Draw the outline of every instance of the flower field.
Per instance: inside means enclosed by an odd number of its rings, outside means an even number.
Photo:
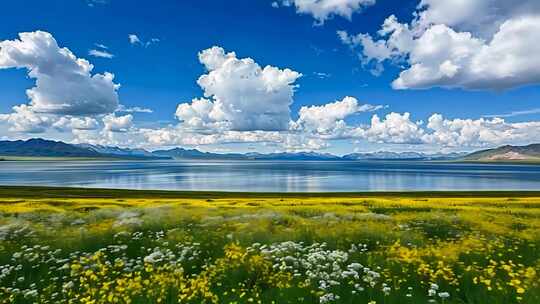
[[[8,189],[0,191],[0,303],[371,303],[540,303],[540,195],[488,195],[471,197],[457,194],[328,195],[226,194],[166,194],[123,191],[88,190],[80,192]]]

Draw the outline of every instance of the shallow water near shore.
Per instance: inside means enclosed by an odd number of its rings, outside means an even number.
[[[89,187],[129,189],[224,191],[271,192],[342,192],[365,191],[422,191],[455,190],[540,190],[540,166],[523,164],[474,164],[394,161],[261,161],[5,161],[0,164],[0,185],[23,185]]]

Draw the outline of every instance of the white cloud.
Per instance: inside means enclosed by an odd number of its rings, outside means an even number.
[[[340,133],[338,131],[344,131],[347,127],[344,119],[354,114],[361,112],[373,111],[382,108],[382,106],[375,106],[367,104],[361,105],[359,104],[357,99],[353,97],[345,97],[343,100],[318,106],[303,106],[299,112],[299,117],[297,121],[291,123],[291,128],[294,130],[304,130],[322,134]]]
[[[194,146],[224,144],[256,143],[271,146],[276,146],[278,150],[293,151],[310,151],[323,149],[329,147],[328,143],[325,139],[307,136],[304,134],[294,134],[286,132],[268,131],[224,131],[220,133],[207,134],[195,133],[185,129],[180,126],[170,126],[170,127],[158,129],[142,129],[141,132],[150,146]]]
[[[21,133],[29,133],[34,134],[46,132],[50,127],[62,132],[77,130],[94,130],[98,129],[99,125],[98,121],[91,117],[83,117],[61,116],[34,112],[29,106],[24,104],[13,107],[13,113],[7,114],[0,114],[0,121],[7,122],[10,126],[9,131]]]
[[[141,133],[151,145],[161,146],[180,145],[196,146],[203,145],[237,143],[262,143],[266,142],[271,143],[283,142],[283,133],[272,131],[225,131],[218,133],[210,133],[206,134],[193,132],[184,128],[180,125],[179,125],[156,129],[141,129]]]
[[[128,35],[128,39],[131,45],[132,44],[140,44],[141,42],[141,41],[137,35],[135,34],[130,34]]]
[[[286,151],[296,152],[303,151],[313,151],[320,150],[330,147],[329,143],[325,140],[318,138],[307,137],[302,135],[292,134],[288,134],[290,135],[285,136],[283,141],[282,146]]]
[[[42,133],[52,124],[52,120],[49,116],[37,114],[31,110],[29,106],[22,104],[23,105],[13,106],[13,113],[7,114],[0,114],[0,121],[6,122],[10,125],[9,130],[13,132],[30,133]]]
[[[138,45],[146,47],[148,47],[153,44],[160,42],[160,39],[156,38],[151,38],[147,41],[144,41],[140,39],[138,35],[134,34],[129,34],[128,37],[130,44],[134,45]]]
[[[444,24],[455,29],[457,31],[466,31],[482,38],[488,39],[494,35],[502,24],[508,20],[521,16],[536,15],[540,13],[540,2],[533,0],[514,0],[512,1],[504,0],[421,0],[419,16],[416,21],[419,28],[426,28],[434,24]]]
[[[417,88],[428,88],[436,86],[449,87],[459,87],[471,89],[493,89],[498,90],[521,86],[529,84],[540,83],[540,54],[540,46],[535,42],[540,31],[540,16],[536,17],[525,17],[508,21],[502,24],[500,28],[491,41],[487,44],[465,32],[458,33],[443,25],[436,25],[427,30],[420,38],[416,40],[417,44],[411,53],[409,60],[411,67],[401,73],[399,78],[393,82],[393,87],[398,89]]]
[[[413,42],[412,33],[408,25],[399,23],[396,17],[392,15],[386,19],[378,33],[383,37],[388,36],[386,40],[375,40],[368,34],[349,35],[346,31],[338,31],[337,33],[342,43],[348,45],[353,49],[360,47],[362,52],[360,56],[363,65],[370,68],[372,73],[376,76],[380,75],[384,69],[382,63],[387,60],[395,62],[400,62],[404,60],[404,55],[412,49]],[[374,66],[370,66],[373,62]]]
[[[109,3],[109,0],[86,0],[87,4],[89,7],[93,7],[97,5],[105,5]]]
[[[407,144],[418,144],[422,142],[422,136],[424,135],[424,131],[421,127],[421,122],[412,122],[410,119],[410,113],[401,114],[392,112],[392,113],[386,115],[385,119],[381,120],[378,115],[373,115],[371,121],[369,128],[357,128],[354,133],[358,137],[366,139],[371,142],[384,143]]]
[[[514,3],[496,0],[447,1],[435,0],[423,0],[416,19],[410,24],[400,24],[395,16],[389,16],[378,33],[381,39],[377,40],[366,34],[350,35],[344,32],[338,33],[343,43],[361,48],[363,63],[375,62],[380,69],[382,61],[405,62],[404,69],[392,85],[396,89],[421,89],[434,87],[501,90],[532,84],[540,84],[540,45],[536,42],[540,27],[540,6],[537,1],[527,1],[521,0]]]
[[[359,34],[355,36],[350,36],[347,32],[343,31],[337,31],[338,36],[342,42],[349,45],[353,47],[360,45],[363,47],[363,56],[362,58],[366,63],[371,60],[375,60],[379,62],[389,59],[392,55],[392,51],[387,45],[386,41],[380,40],[375,42],[370,35],[366,34]]]
[[[503,118],[514,117],[523,115],[540,114],[540,108],[535,108],[531,109],[518,111],[514,111],[507,113],[501,114],[483,115],[483,117],[490,118]]]
[[[99,127],[99,123],[96,119],[89,117],[67,117],[63,116],[53,123],[51,126],[60,131],[84,130],[95,130]]]
[[[359,127],[353,132],[355,137],[365,139],[371,142],[393,144],[424,144],[450,148],[469,148],[488,147],[506,144],[526,144],[540,141],[540,121],[534,121],[515,123],[510,123],[501,118],[485,119],[445,119],[441,114],[432,114],[428,120],[428,124],[424,126],[421,122],[413,122],[410,118],[410,114],[389,113],[382,121],[377,115],[373,116],[370,126],[366,127]]]
[[[120,104],[116,112],[131,113],[153,113],[153,110],[151,109],[137,106],[133,107],[127,107],[121,104]]]
[[[26,91],[30,102],[29,108],[35,112],[68,115],[92,115],[109,113],[114,111],[118,105],[118,98],[117,91],[120,86],[113,82],[114,75],[110,73],[92,75],[93,66],[85,59],[77,58],[68,48],[60,48],[52,35],[46,32],[38,31],[34,32],[20,33],[18,40],[6,40],[0,42],[0,69],[15,68],[24,68],[28,70],[29,77],[36,80],[36,86]]]
[[[290,106],[296,85],[294,84],[301,74],[289,69],[281,69],[271,66],[261,67],[251,58],[237,59],[235,52],[227,53],[221,47],[213,47],[203,51],[199,55],[199,60],[208,69],[208,73],[198,78],[198,84],[204,91],[204,99],[194,99],[191,104],[180,104],[175,114],[187,127],[200,128],[213,128],[218,127],[238,131],[249,131],[256,130],[273,131],[286,130],[290,119]]]
[[[176,118],[180,120],[185,127],[196,130],[206,130],[204,129],[213,130],[226,129],[230,128],[230,122],[224,118],[225,114],[220,109],[220,107],[216,106],[213,102],[205,98],[201,98],[199,99],[193,99],[190,104],[186,103],[179,104],[175,114]]]
[[[114,114],[111,114],[104,116],[102,120],[104,124],[104,131],[117,132],[126,132],[130,130],[133,126],[133,116],[130,114],[122,116],[117,116]]]
[[[157,43],[161,41],[159,38],[151,38],[150,40],[146,42],[145,46],[148,47],[149,45]]]
[[[102,58],[112,59],[114,56],[113,54],[104,50],[101,50],[93,49],[89,51],[89,55],[92,56]]]
[[[124,132],[119,132],[109,131],[104,129],[100,130],[89,130],[73,129],[72,132],[73,138],[69,143],[80,144],[89,144],[107,146],[134,148],[141,148],[148,147],[147,143],[144,138],[136,128],[132,128]]]
[[[94,130],[98,128],[99,124],[97,120],[93,118],[89,117],[72,117],[70,120],[71,127],[72,129],[81,130]]]
[[[22,33],[20,40],[0,42],[0,68],[27,68],[31,78],[36,78],[36,88],[29,90],[30,103],[16,106],[11,114],[0,114],[0,121],[9,125],[9,131],[29,134],[46,132],[50,129],[64,132],[71,131],[74,142],[80,142],[126,146],[215,145],[237,143],[255,143],[288,151],[305,151],[327,149],[335,139],[362,139],[375,143],[424,145],[458,149],[485,147],[504,144],[522,144],[540,141],[540,122],[509,123],[500,118],[460,119],[448,119],[438,114],[431,115],[426,125],[419,121],[412,121],[409,113],[391,113],[381,118],[374,114],[368,126],[350,124],[350,117],[358,113],[374,111],[382,107],[359,103],[355,97],[349,97],[318,106],[305,106],[300,109],[297,121],[291,121],[290,109],[300,73],[271,66],[262,67],[251,58],[238,58],[234,52],[226,53],[222,48],[214,47],[201,52],[198,58],[208,71],[197,80],[204,93],[203,97],[179,105],[175,114],[181,123],[162,128],[140,129],[135,125],[132,113],[151,113],[152,110],[139,107],[128,108],[118,104],[117,85],[105,74],[91,75],[92,66],[87,60],[76,58],[68,49],[59,47],[49,33]],[[343,42],[354,46],[371,44],[365,51],[366,65],[370,61],[417,62],[403,73],[420,66],[427,70],[423,80],[417,74],[412,79],[418,83],[442,83],[441,74],[445,77],[445,86],[459,86],[471,88],[486,87],[486,83],[492,83],[495,76],[518,70],[535,69],[537,59],[531,52],[527,65],[523,60],[525,53],[516,54],[513,46],[530,33],[524,28],[530,28],[526,16],[501,23],[500,28],[489,42],[465,32],[459,32],[448,26],[438,24],[426,26],[419,33],[417,24],[401,24],[393,17],[387,19],[380,32],[383,38],[377,41],[367,35],[352,36],[344,32],[338,33]],[[104,102],[96,92],[106,88],[115,102]],[[482,71],[483,80],[473,71]],[[90,103],[92,111],[81,106]],[[43,92],[48,92],[49,99],[43,99]],[[509,66],[503,64],[505,60],[514,63]],[[520,73],[513,78],[524,80]],[[507,33],[522,33],[518,37]],[[506,117],[521,115],[517,112]]]
[[[521,144],[540,141],[540,122],[535,122],[509,123],[500,118],[486,119],[482,118],[474,120],[472,119],[445,119],[441,114],[435,114],[430,117],[427,126],[431,133],[424,135],[424,142],[449,147],[461,147],[465,146],[474,147],[488,146],[506,144]]]
[[[302,14],[310,14],[316,21],[316,25],[322,25],[325,21],[334,17],[335,16],[339,16],[351,20],[353,14],[360,11],[364,8],[375,4],[375,0],[282,0],[279,2],[272,2],[273,7],[279,7],[279,5],[287,7],[291,6],[295,6],[297,13]]]
[[[149,144],[155,146],[186,145],[191,146],[238,143],[258,143],[268,145],[277,145],[286,150],[306,150],[321,149],[328,146],[327,142],[323,139],[300,132],[289,132],[290,114],[290,107],[296,86],[295,82],[302,74],[288,69],[280,69],[271,66],[261,67],[251,58],[238,59],[234,52],[226,53],[221,47],[215,47],[202,51],[199,55],[199,59],[209,72],[199,78],[198,83],[204,91],[204,98],[193,99],[191,103],[183,103],[178,105],[175,116],[180,120],[179,124],[157,129],[141,129],[140,132]]]
[[[320,72],[314,72],[313,75],[320,79],[323,79],[330,78],[332,75],[328,73]]]

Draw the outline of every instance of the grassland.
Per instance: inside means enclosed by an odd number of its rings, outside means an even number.
[[[0,187],[0,303],[369,303],[540,303],[540,192],[441,193],[276,194],[94,190],[81,189]]]

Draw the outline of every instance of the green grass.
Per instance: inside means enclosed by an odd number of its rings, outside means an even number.
[[[464,198],[480,198],[493,197],[497,198],[506,197],[540,197],[540,191],[418,191],[396,192],[332,192],[312,193],[300,192],[296,193],[292,192],[283,193],[271,192],[230,192],[208,191],[177,191],[155,190],[137,190],[90,188],[56,187],[22,186],[0,186],[0,197],[42,198],[47,197],[78,198],[204,198],[209,199],[218,198],[286,198],[337,197],[341,198],[374,197],[418,198],[441,197]]]
[[[416,192],[394,193],[253,193],[148,191],[31,187],[0,187],[0,303],[273,303],[390,303],[509,303],[540,303],[540,192]]]

